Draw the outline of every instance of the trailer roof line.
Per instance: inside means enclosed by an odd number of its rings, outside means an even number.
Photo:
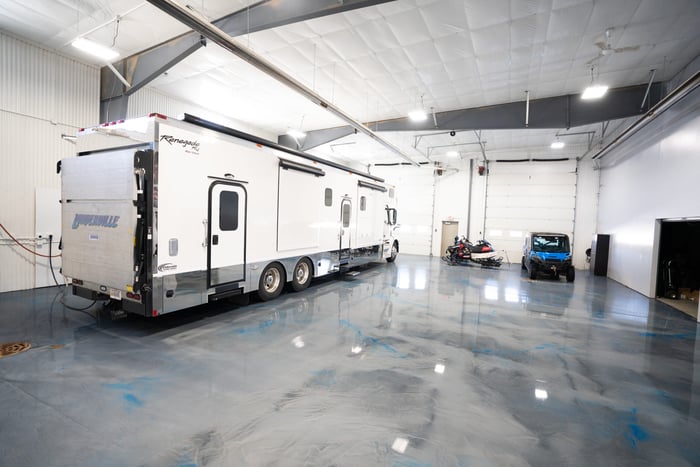
[[[303,158],[358,175],[383,183],[384,179],[346,166],[311,155],[307,153],[283,146],[263,138],[212,122],[190,114],[184,113],[184,121],[208,129],[239,138],[274,149]]]

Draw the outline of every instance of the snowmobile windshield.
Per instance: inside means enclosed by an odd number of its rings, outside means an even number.
[[[532,240],[533,250],[537,252],[560,253],[569,253],[570,251],[568,236],[545,236],[535,235]]]

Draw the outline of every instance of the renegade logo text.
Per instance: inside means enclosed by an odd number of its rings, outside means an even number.
[[[195,140],[187,140],[178,138],[171,135],[161,135],[160,141],[165,141],[171,145],[179,145],[187,150],[186,152],[194,153],[198,154],[200,145],[199,141]]]
[[[110,228],[117,228],[120,216],[101,215],[81,214],[76,214],[72,224],[72,229],[77,229],[80,225],[89,226],[98,226]]]

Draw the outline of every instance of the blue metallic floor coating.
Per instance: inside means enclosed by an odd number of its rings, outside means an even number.
[[[573,284],[544,279],[530,281],[517,264],[497,270],[450,266],[435,258],[401,255],[396,263],[366,266],[357,277],[317,281],[304,293],[285,293],[275,301],[244,306],[220,303],[148,319],[133,316],[114,322],[96,306],[88,310],[93,316],[64,308],[60,300],[75,307],[90,303],[54,288],[0,294],[0,343],[30,341],[30,351],[0,359],[0,466],[64,466],[347,465],[429,466],[612,465],[700,466],[700,348],[697,322],[681,313],[611,281],[579,271]]]

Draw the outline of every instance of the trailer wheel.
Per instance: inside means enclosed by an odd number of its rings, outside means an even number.
[[[392,245],[390,257],[386,258],[386,261],[392,263],[390,262],[394,262],[398,254],[398,246],[396,242],[395,241]]]
[[[261,300],[266,301],[271,300],[280,295],[285,281],[285,275],[283,267],[278,263],[271,263],[264,269],[260,277],[258,290],[257,293]]]
[[[309,285],[311,281],[312,271],[312,264],[308,258],[302,258],[296,265],[294,269],[293,276],[291,284],[293,290],[298,292],[306,289]]]

